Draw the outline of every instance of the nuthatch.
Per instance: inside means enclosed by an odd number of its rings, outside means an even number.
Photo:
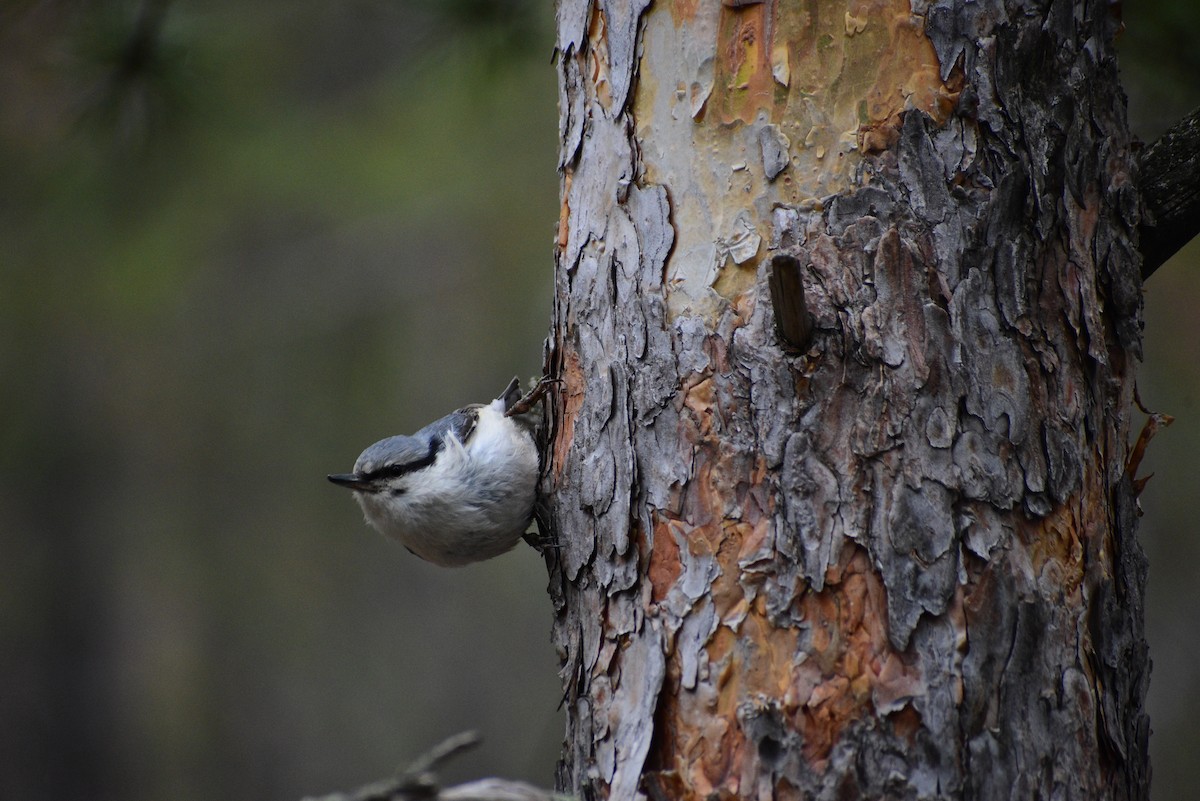
[[[352,490],[369,524],[425,560],[442,566],[457,566],[494,557],[511,549],[531,524],[539,475],[539,456],[532,423],[522,418],[544,395],[551,381],[544,379],[523,398],[516,377],[492,403],[467,405],[410,435],[391,436],[370,446],[358,457],[352,473],[328,475],[329,481]]]

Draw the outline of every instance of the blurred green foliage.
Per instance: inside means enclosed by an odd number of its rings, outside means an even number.
[[[322,481],[379,436],[413,429],[459,404],[492,396],[513,374],[536,375],[550,311],[552,238],[557,215],[556,124],[550,5],[529,0],[405,0],[91,3],[61,0],[0,5],[0,573],[0,797],[7,799],[284,798],[360,785],[456,730],[477,726],[486,738],[459,778],[495,773],[548,785],[562,732],[542,565],[529,549],[458,572],[428,567],[364,528],[352,500]],[[1180,797],[1200,780],[1193,720],[1200,710],[1200,654],[1193,654],[1196,479],[1200,382],[1196,329],[1200,248],[1194,245],[1154,275],[1147,287],[1147,359],[1140,384],[1145,402],[1180,419],[1151,446],[1144,535],[1152,560],[1150,610],[1156,798]],[[1197,5],[1189,0],[1156,0],[1128,7],[1121,54],[1135,131],[1148,140],[1200,101]]]
[[[366,529],[351,498],[323,481],[380,436],[413,429],[459,404],[492,397],[513,374],[536,375],[550,311],[551,244],[556,217],[555,98],[548,16],[529,3],[471,4],[490,13],[489,25],[467,24],[470,8],[399,2],[59,4],[6,5],[0,15],[0,464],[0,795],[7,799],[297,797],[370,781],[457,729],[480,728],[486,745],[460,768],[464,777],[495,773],[549,783],[562,732],[543,565],[529,548],[462,571],[436,571]]]

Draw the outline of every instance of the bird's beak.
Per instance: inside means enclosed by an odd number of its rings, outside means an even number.
[[[331,474],[327,476],[328,480],[336,485],[359,491],[370,491],[371,487],[369,482],[363,477],[356,473],[350,473],[348,474]]]

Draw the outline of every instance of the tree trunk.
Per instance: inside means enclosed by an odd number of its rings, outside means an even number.
[[[747,1],[559,0],[558,25],[563,200],[548,368],[563,379],[553,422],[549,518],[560,542],[551,567],[569,729],[558,786],[583,798],[1065,798],[1147,798],[1149,724],[1142,708],[1150,667],[1141,627],[1145,564],[1135,537],[1136,495],[1126,465],[1141,303],[1135,239],[1139,213],[1124,108],[1111,43],[1117,23],[1106,1],[811,0],[803,4]],[[810,344],[781,339],[776,321],[796,290],[770,291],[774,256],[794,256],[814,328]]]

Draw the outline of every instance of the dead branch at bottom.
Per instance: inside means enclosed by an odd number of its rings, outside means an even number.
[[[475,731],[467,731],[447,738],[416,759],[396,777],[375,782],[349,792],[307,798],[303,801],[562,801],[565,797],[526,783],[495,778],[483,779],[441,789],[433,769],[442,762],[479,744],[481,738]]]

